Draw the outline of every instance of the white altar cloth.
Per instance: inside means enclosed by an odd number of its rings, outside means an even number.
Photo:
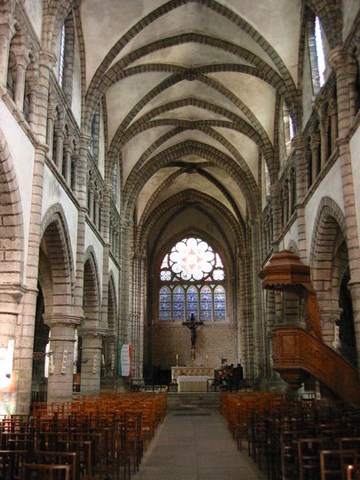
[[[206,392],[207,390],[208,381],[211,377],[207,375],[179,375],[177,379],[178,385],[178,392]]]

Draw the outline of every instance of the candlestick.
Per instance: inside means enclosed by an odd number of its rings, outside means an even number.
[[[177,353],[176,356],[176,366],[178,366],[179,355]]]

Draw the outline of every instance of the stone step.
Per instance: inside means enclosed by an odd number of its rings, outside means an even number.
[[[178,392],[174,393],[170,392],[167,395],[167,403],[169,411],[179,411],[188,412],[195,411],[200,412],[214,409],[218,411],[220,410],[220,402],[221,392],[206,392],[202,393],[198,392]]]

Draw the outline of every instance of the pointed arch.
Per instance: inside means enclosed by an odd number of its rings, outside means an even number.
[[[21,198],[16,173],[14,168],[13,161],[2,130],[0,128],[0,185],[1,189],[0,202],[0,252],[2,260],[0,263],[0,272],[6,275],[6,284],[21,284],[23,281],[24,270],[23,266],[24,262],[24,227]]]
[[[108,329],[110,334],[116,334],[117,326],[117,313],[118,309],[117,304],[117,299],[115,283],[113,272],[110,272],[109,276],[108,289],[108,316],[107,314],[108,322]]]
[[[99,323],[100,309],[100,286],[98,268],[96,257],[93,247],[89,246],[85,253],[84,275],[83,304],[85,319],[83,327],[88,328],[97,327]]]
[[[312,278],[314,287],[317,292],[321,318],[322,322],[322,333],[324,341],[331,345],[334,340],[335,332],[335,326],[340,317],[339,302],[341,283],[348,266],[347,240],[344,215],[340,208],[334,200],[328,197],[324,197],[320,203],[315,221],[311,246],[310,263],[312,270]]]
[[[46,311],[47,314],[68,310],[69,314],[73,302],[74,276],[74,266],[69,232],[63,209],[60,204],[55,204],[48,209],[43,218],[40,229],[41,240],[40,247],[39,274],[39,279],[45,300],[45,308],[50,307],[50,311]]]

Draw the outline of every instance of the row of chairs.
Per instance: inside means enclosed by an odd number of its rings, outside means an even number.
[[[84,397],[76,401],[60,404],[52,404],[40,403],[34,404],[31,416],[12,415],[0,418],[0,480],[22,480],[39,479],[66,480],[130,479],[132,473],[138,470],[144,451],[156,428],[166,414],[166,395],[162,393],[126,393],[114,395],[104,395],[97,397]]]
[[[262,470],[266,472],[267,478],[271,480],[284,480],[296,478],[303,480],[328,479],[341,480],[357,478],[360,449],[360,412],[342,404],[325,400],[291,400],[284,395],[272,392],[223,393],[222,400],[222,410],[240,450],[246,442],[249,454]],[[346,473],[347,464],[352,465]]]

